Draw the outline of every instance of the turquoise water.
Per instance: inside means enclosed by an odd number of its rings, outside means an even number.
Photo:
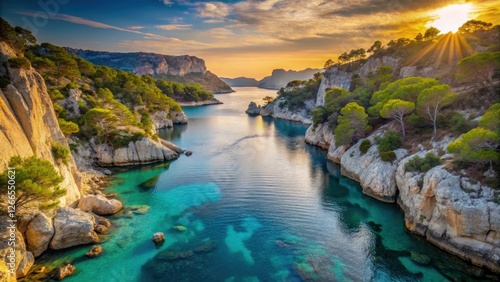
[[[127,209],[112,218],[115,228],[103,244],[104,252],[100,257],[89,259],[83,256],[90,246],[80,247],[44,255],[40,262],[57,262],[72,261],[78,271],[66,281],[330,281],[426,281],[471,280],[483,272],[436,248],[419,237],[410,235],[404,228],[403,214],[395,204],[382,203],[364,195],[357,183],[341,176],[337,165],[327,162],[325,151],[305,144],[304,137],[307,125],[268,118],[247,116],[244,111],[251,100],[256,101],[267,95],[274,95],[273,91],[254,88],[238,88],[236,93],[216,96],[225,104],[184,109],[189,118],[189,124],[162,131],[161,136],[194,153],[189,157],[183,156],[167,165],[130,168],[126,171],[117,173],[117,178],[108,192],[116,192],[127,207],[145,205],[150,209],[143,214]],[[432,262],[428,265],[419,265],[410,258],[411,251],[426,254]],[[162,246],[156,246],[151,242],[152,233],[165,232],[166,240]],[[149,189],[138,185],[157,176],[156,184]]]

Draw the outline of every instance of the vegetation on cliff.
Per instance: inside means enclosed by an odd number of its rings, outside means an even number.
[[[36,44],[36,38],[27,30],[12,27],[4,20],[0,18],[0,27],[2,31],[2,39],[18,53],[18,57],[9,58],[9,68],[14,69],[19,68],[28,69],[31,65],[43,76],[58,119],[60,128],[67,137],[73,136],[86,140],[93,138],[98,142],[104,142],[119,146],[126,146],[129,142],[145,136],[156,138],[149,115],[155,112],[162,111],[167,112],[171,111],[182,112],[181,107],[173,98],[192,101],[214,97],[196,85],[186,85],[161,79],[156,79],[148,75],[139,76],[132,73],[103,66],[98,66],[67,52],[64,48],[48,43]],[[5,87],[9,82],[8,76],[3,78],[1,87]]]

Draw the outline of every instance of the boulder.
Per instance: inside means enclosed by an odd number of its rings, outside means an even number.
[[[176,124],[184,124],[188,122],[188,119],[186,115],[182,111],[180,112],[170,110],[170,116],[173,123]]]
[[[173,143],[163,139],[160,139],[160,143],[164,146],[177,153],[178,154],[182,154],[184,150],[178,146],[174,144]]]
[[[55,272],[52,278],[56,280],[61,280],[69,276],[73,275],[73,274],[77,268],[70,264],[67,264],[67,265],[59,267]]]
[[[165,239],[164,233],[160,232],[157,232],[153,234],[152,241],[156,244],[157,244],[166,240]]]
[[[186,156],[190,156],[194,153],[191,151],[186,151],[185,154]]]
[[[261,113],[261,109],[263,109],[254,102],[250,102],[250,103],[245,113],[249,114],[258,115]]]
[[[25,277],[29,272],[35,261],[33,254],[29,251],[26,251],[25,255],[22,258],[17,268],[16,275],[17,278]]]
[[[98,245],[94,245],[85,255],[87,257],[96,257],[100,255],[103,251],[103,250],[102,246]]]
[[[57,213],[53,221],[53,225],[55,230],[55,233],[50,243],[50,247],[55,250],[63,249],[74,246],[98,242],[100,240],[94,231],[95,225],[95,221],[93,216],[79,209],[66,207],[60,209]]]
[[[101,195],[84,195],[78,203],[78,208],[83,211],[88,212],[92,212],[98,215],[111,215],[116,213],[123,208],[123,204],[119,200],[115,199],[109,199]]]
[[[27,229],[25,233],[27,245],[27,249],[36,257],[40,255],[47,249],[52,238],[54,234],[54,228],[52,224],[52,220],[43,213],[39,213],[28,223]]]
[[[5,217],[0,217],[0,279],[7,281],[16,281],[16,277],[18,278],[25,277],[34,263],[34,257],[32,253],[26,250],[23,234],[17,229],[14,223],[7,222],[11,218]],[[10,241],[11,243],[13,239],[15,243],[14,252],[11,252],[12,246],[8,246]],[[16,271],[15,275],[9,274],[9,270],[13,267]]]

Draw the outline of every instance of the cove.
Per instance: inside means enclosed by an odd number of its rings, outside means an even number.
[[[250,101],[257,101],[266,96],[275,96],[274,91],[255,88],[236,88],[237,92],[216,96],[225,104],[185,109],[190,124],[162,131],[161,136],[194,153],[189,157],[184,156],[167,164],[128,168],[124,171],[117,171],[115,180],[107,192],[117,193],[127,208],[112,218],[114,228],[102,244],[105,252],[99,257],[90,259],[83,256],[91,246],[85,246],[44,254],[39,263],[61,263],[71,259],[78,272],[64,280],[71,281],[418,281],[476,280],[481,270],[435,247],[420,237],[409,234],[405,228],[401,210],[394,204],[383,203],[362,194],[359,184],[340,175],[340,167],[327,161],[325,151],[305,144],[304,136],[307,126],[299,123],[246,115],[244,111]],[[152,234],[159,231],[165,232],[166,242],[159,247],[150,242]]]

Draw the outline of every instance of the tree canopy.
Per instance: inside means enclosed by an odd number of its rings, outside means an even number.
[[[395,120],[399,122],[401,126],[402,130],[403,138],[406,138],[404,119],[404,117],[412,112],[415,108],[415,103],[398,99],[391,99],[385,104],[379,114],[384,118],[390,118]]]
[[[437,131],[437,121],[438,115],[442,109],[444,107],[449,105],[455,101],[457,97],[456,93],[451,93],[451,86],[444,84],[436,85],[425,89],[420,92],[417,102],[417,106],[423,114],[427,118],[432,121],[434,130],[433,133],[433,138],[435,138]]]
[[[337,145],[347,145],[354,141],[356,141],[363,137],[364,137],[365,131],[369,130],[368,121],[368,116],[365,112],[364,108],[360,106],[355,102],[351,102],[344,107],[340,110],[340,115],[338,118],[338,124],[335,130],[335,140]]]
[[[18,156],[10,158],[9,167],[15,168],[16,196],[15,205],[18,212],[27,210],[30,206],[38,205],[38,208],[51,208],[55,206],[59,203],[58,198],[66,194],[66,190],[58,186],[64,180],[57,172],[51,163],[36,156],[29,157],[24,159]],[[8,169],[0,175],[0,182],[7,184],[9,179]],[[7,185],[0,185],[1,190],[7,191]]]

